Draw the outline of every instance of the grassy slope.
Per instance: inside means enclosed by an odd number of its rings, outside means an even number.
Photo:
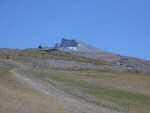
[[[81,56],[69,54],[70,53],[66,53],[55,50],[45,51],[37,49],[33,49],[19,50],[9,49],[5,49],[7,50],[3,50],[3,57],[2,54],[1,55],[2,51],[1,49],[0,54],[0,58],[6,58],[8,56],[12,59],[24,61],[25,60],[44,59],[53,59],[60,60],[75,61],[82,62],[93,63],[97,65],[104,65],[107,63],[101,60],[96,60],[89,58]]]
[[[2,69],[1,67],[0,72],[0,77],[6,76],[9,75],[10,72],[9,69]]]
[[[31,69],[33,70],[27,70],[27,74],[29,74],[33,75],[42,80],[53,85],[59,89],[75,97],[86,101],[90,103],[96,104],[102,106],[119,111],[129,111],[132,113],[134,112],[132,111],[136,111],[140,113],[149,113],[150,109],[150,78],[149,76],[132,74],[130,73],[120,73],[118,74],[106,72],[82,71],[70,71],[48,70],[37,70]],[[40,50],[28,50],[20,51],[16,50],[10,51],[12,50],[7,50],[6,54],[10,55],[10,58],[16,61],[21,62],[29,62],[33,60],[42,60],[50,58],[58,59],[71,60],[79,61],[84,62],[88,62],[97,63],[97,61],[84,57],[79,57],[64,53],[60,53],[56,51],[48,52],[43,52],[44,56],[43,58],[42,54]],[[10,71],[2,69],[0,71],[0,75],[6,75]],[[101,62],[98,62],[99,65],[104,63],[100,61]],[[6,57],[4,56],[0,58],[4,59]],[[14,55],[9,54],[11,53]]]
[[[72,113],[77,113],[79,112],[75,112],[74,109],[73,109],[69,107],[64,103],[63,103],[56,98],[50,95],[46,95],[44,94],[32,87],[23,80],[11,74],[9,70],[4,69],[0,69],[0,113],[69,113],[74,112]]]
[[[80,71],[76,72],[65,71],[49,70],[43,71],[45,70],[40,71],[36,71],[38,70],[32,71],[30,69],[29,73],[33,74],[37,77],[48,83],[52,84],[59,89],[78,98],[82,99],[88,102],[115,110],[120,111],[132,112],[135,111],[141,113],[149,113],[150,109],[149,107],[150,103],[150,93],[145,91],[149,90],[150,82],[150,77],[148,76],[144,76],[140,77],[136,75],[132,74],[131,75],[127,74],[116,74],[118,75],[111,73],[83,72]],[[137,84],[143,88],[147,88],[146,89],[141,91],[142,90],[136,90],[137,86],[135,86],[131,84],[128,83],[131,82],[134,84]],[[136,79],[135,80],[135,81],[129,79],[129,75]],[[121,81],[116,84],[115,79],[119,80]],[[143,79],[145,82],[144,86],[143,84]],[[124,76],[124,78],[122,81],[122,76]],[[118,88],[117,85],[121,85]],[[147,92],[143,94],[143,91]],[[123,85],[127,84],[127,86]],[[129,89],[132,88],[132,90]]]

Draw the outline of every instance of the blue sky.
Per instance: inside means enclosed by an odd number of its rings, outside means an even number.
[[[0,0],[0,48],[26,48],[37,47],[41,43],[51,46],[62,38],[77,39],[102,49],[121,54],[131,56],[142,58],[150,60],[150,0]]]

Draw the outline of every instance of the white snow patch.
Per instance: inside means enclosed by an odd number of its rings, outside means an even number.
[[[70,50],[77,51],[77,48],[75,47],[66,47]]]
[[[82,45],[83,44],[78,44],[78,47],[81,47]]]

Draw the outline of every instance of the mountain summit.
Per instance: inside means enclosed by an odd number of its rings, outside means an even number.
[[[65,39],[63,38],[60,45],[58,43],[54,46],[57,47],[77,47],[79,43],[77,43],[79,42],[75,40],[71,40]]]
[[[73,40],[65,39],[64,38],[62,39],[60,44],[58,43],[56,43],[54,48],[58,49],[65,52],[77,53],[80,54],[78,53],[91,54],[100,52],[104,51],[99,49],[98,49],[94,47],[84,43],[76,40]]]
[[[92,46],[76,40],[63,39],[62,38],[61,43],[56,43],[54,48],[59,50],[63,52],[67,52],[69,53],[78,55],[87,57],[98,60],[102,60],[110,64],[116,64],[120,66],[127,67],[127,68],[129,67],[139,72],[150,72],[150,61],[148,61],[141,59],[130,57],[125,56],[117,54],[116,54],[99,49]]]

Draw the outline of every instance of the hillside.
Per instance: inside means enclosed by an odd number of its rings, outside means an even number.
[[[55,48],[61,51],[70,53],[76,55],[82,56],[97,60],[101,60],[110,64],[114,64],[119,66],[117,67],[125,67],[125,68],[133,71],[145,73],[149,73],[150,71],[150,61],[147,61],[145,60],[132,57],[123,56],[123,55],[116,54],[109,52],[106,51],[102,49],[99,49],[95,47],[79,41],[75,40],[62,39],[60,44],[58,43],[56,44],[54,48]]]
[[[0,112],[14,113],[26,113],[30,112],[35,113],[87,113],[128,113],[149,113],[150,97],[150,74],[143,71],[139,72],[132,67],[117,64],[113,62],[107,62],[103,60],[68,53],[55,49],[44,50],[40,49],[27,49],[23,50],[11,49],[0,49],[0,89],[1,93],[0,100]]]
[[[82,56],[84,55],[76,55],[69,53],[63,52],[59,50],[55,49],[41,50],[43,49],[27,49],[23,50],[9,49],[1,49],[0,52],[0,57],[5,58],[6,58],[8,55],[10,59],[19,60],[28,62],[28,65],[33,65],[37,67],[38,68],[48,68],[59,69],[80,70],[93,70],[97,71],[114,72],[131,72],[144,73],[148,73],[150,72],[149,70],[150,68],[148,68],[149,66],[148,62],[132,58],[123,58],[119,61],[125,62],[127,61],[126,65],[123,63],[109,62],[103,59],[98,59]],[[127,64],[132,64],[132,66]]]

